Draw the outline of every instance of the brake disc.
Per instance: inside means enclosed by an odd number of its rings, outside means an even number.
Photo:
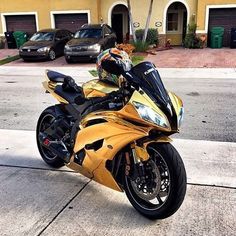
[[[133,189],[138,196],[144,200],[149,201],[154,199],[155,198],[156,198],[160,191],[161,187],[161,175],[159,170],[156,164],[153,160],[149,160],[147,164],[144,165],[148,165],[152,168],[150,168],[151,173],[147,173],[149,174],[147,175],[149,178],[147,179],[145,175],[145,181],[141,182],[140,177],[137,177],[136,180],[130,182],[133,188]],[[150,182],[153,187],[151,189],[149,185],[150,185]],[[152,179],[150,179],[150,176],[151,176]]]

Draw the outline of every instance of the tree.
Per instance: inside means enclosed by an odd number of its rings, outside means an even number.
[[[153,0],[150,1],[148,16],[147,17],[145,29],[143,36],[142,42],[144,43],[146,40],[149,26],[150,22],[150,20],[152,12]]]
[[[131,28],[132,33],[134,42],[136,42],[137,41],[134,28],[133,24],[133,20],[132,16],[131,7],[130,0],[127,0],[128,9],[130,22]]]

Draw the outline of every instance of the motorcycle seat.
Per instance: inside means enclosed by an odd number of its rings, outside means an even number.
[[[46,73],[47,76],[50,81],[58,83],[63,83],[65,78],[68,76],[61,73],[54,71],[48,70]]]
[[[67,91],[64,90],[62,85],[57,85],[54,91],[57,94],[66,100],[71,104],[75,104],[74,103],[80,104],[84,103],[85,98],[84,97],[83,93],[81,91],[81,93],[77,91],[71,91],[73,90]]]

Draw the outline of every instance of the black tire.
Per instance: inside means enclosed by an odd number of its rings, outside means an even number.
[[[152,219],[163,219],[168,217],[175,213],[181,205],[184,199],[186,191],[186,173],[184,165],[182,160],[180,156],[176,150],[171,144],[167,143],[154,143],[149,146],[150,161],[156,164],[156,167],[151,169],[154,169],[160,173],[159,178],[160,179],[159,186],[159,190],[158,194],[151,192],[150,193],[155,195],[155,198],[147,200],[146,198],[149,197],[145,189],[141,193],[140,187],[135,181],[131,180],[131,178],[125,175],[124,182],[124,189],[128,198],[130,202],[137,211],[146,217]],[[154,185],[157,189],[158,184],[156,182],[156,186]],[[150,173],[153,175],[154,172]],[[137,188],[134,186],[138,186]]]
[[[71,64],[73,62],[72,59],[70,59],[66,57],[65,58],[66,62],[69,64]]]
[[[25,58],[23,58],[21,59],[25,62],[30,62],[30,60]]]
[[[54,50],[52,49],[50,49],[48,53],[48,56],[49,60],[53,61],[54,60],[56,59],[56,54]]]
[[[38,120],[36,132],[36,137],[38,149],[41,156],[44,161],[50,166],[55,168],[59,168],[63,166],[64,166],[64,164],[63,160],[49,150],[40,143],[39,138],[39,133],[44,131],[53,121],[56,117],[55,107],[53,106],[52,106],[45,109],[40,116]]]

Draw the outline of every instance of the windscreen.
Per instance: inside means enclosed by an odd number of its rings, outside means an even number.
[[[138,78],[136,78],[139,86],[159,105],[163,105],[166,107],[170,101],[169,97],[163,84],[161,80],[160,76],[158,72],[152,63],[148,62],[143,62],[131,68],[131,72]]]
[[[101,38],[102,36],[102,30],[100,29],[82,29],[77,32],[76,33],[74,37],[75,38],[79,39],[80,38]]]
[[[34,34],[30,39],[32,41],[52,41],[54,37],[55,33],[53,32],[38,32]]]

